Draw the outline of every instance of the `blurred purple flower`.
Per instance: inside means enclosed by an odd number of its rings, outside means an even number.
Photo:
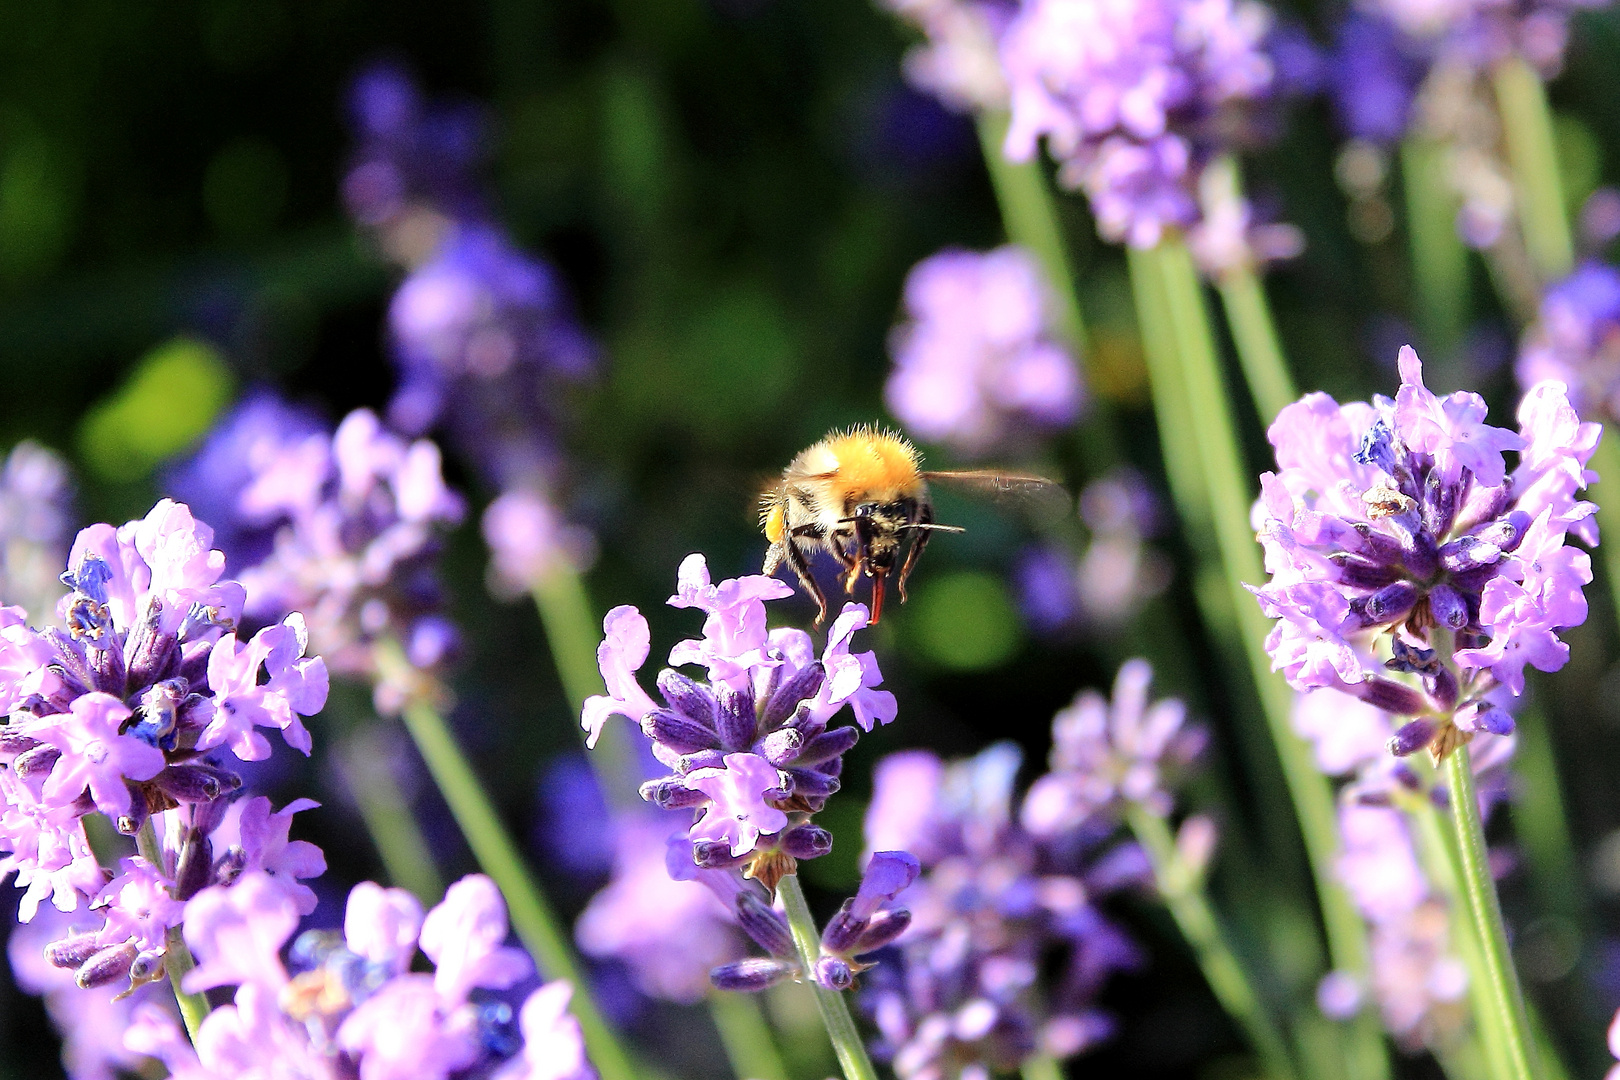
[[[1568,389],[1570,403],[1581,416],[1597,419],[1620,417],[1620,271],[1605,263],[1588,261],[1546,291],[1537,320],[1525,332],[1516,368],[1519,383],[1527,388],[1549,380],[1563,383]]]
[[[1030,161],[1041,139],[1059,164],[1062,183],[1086,191],[1102,237],[1143,248],[1155,245],[1165,230],[1193,226],[1199,219],[1197,184],[1199,171],[1216,154],[1229,147],[1232,134],[1242,127],[1241,112],[1272,91],[1273,64],[1262,48],[1272,20],[1268,9],[1253,0],[1028,0],[1000,42],[1001,59],[1011,91],[1011,122],[1004,150],[1012,161]]]
[[[890,347],[896,364],[885,393],[892,412],[918,437],[947,444],[967,455],[982,454],[1024,434],[1060,429],[1077,419],[1083,400],[1082,380],[1072,355],[1055,340],[1053,298],[1037,261],[1024,249],[1009,245],[982,254],[949,248],[921,262],[909,273],[904,300],[909,321],[896,330]]]

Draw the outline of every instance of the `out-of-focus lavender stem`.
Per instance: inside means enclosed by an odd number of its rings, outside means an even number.
[[[1363,979],[1370,968],[1365,928],[1334,870],[1339,847],[1332,792],[1290,722],[1291,692],[1272,670],[1264,646],[1268,624],[1242,585],[1263,580],[1264,573],[1249,516],[1252,500],[1200,284],[1188,250],[1179,239],[1168,238],[1152,250],[1127,249],[1134,289],[1138,296],[1155,399],[1164,393],[1183,394],[1191,432],[1162,432],[1167,459],[1191,453],[1198,462],[1166,462],[1173,473],[1196,474],[1204,481],[1203,501],[1250,662],[1251,671],[1307,848],[1334,967]],[[1377,1031],[1358,1021],[1353,1042],[1368,1044],[1351,1055],[1364,1076],[1388,1076],[1387,1054],[1373,1052]],[[1184,496],[1178,503],[1195,501],[1199,496]]]
[[[182,990],[181,982],[186,973],[195,968],[195,962],[183,938],[180,927],[172,927],[169,931],[165,947],[164,967],[168,974],[188,1036],[195,1043],[202,1023],[212,1010],[205,996],[199,993],[188,993]],[[152,818],[148,817],[142,824],[135,840],[139,854],[155,867],[163,868],[165,863]]]
[[[775,1043],[774,1036],[755,995],[715,990],[708,998],[710,1012],[737,1080],[789,1080],[789,1074]]]
[[[1061,1065],[1053,1058],[1046,1056],[1039,1056],[1024,1063],[1020,1070],[1022,1080],[1063,1080],[1064,1075]]]
[[[1461,344],[1467,313],[1468,266],[1466,250],[1457,231],[1456,220],[1459,200],[1448,182],[1448,149],[1438,141],[1421,135],[1411,135],[1401,144],[1400,159],[1413,280],[1416,319],[1425,342],[1429,380],[1447,391],[1461,385]]]
[[[381,746],[374,730],[368,726],[349,739],[344,749],[344,772],[361,815],[391,883],[410,891],[429,909],[444,895],[444,884],[408,800],[387,763],[385,749]]]
[[[1127,808],[1127,823],[1153,864],[1155,881],[1161,896],[1198,963],[1209,986],[1225,1010],[1243,1030],[1266,1073],[1273,1080],[1287,1080],[1296,1074],[1280,1029],[1255,990],[1251,979],[1231,946],[1210,905],[1199,876],[1180,855],[1165,820],[1141,805],[1133,804]]]
[[[1525,244],[1538,275],[1544,284],[1566,276],[1574,265],[1574,248],[1564,196],[1550,107],[1541,78],[1528,61],[1515,54],[1497,63],[1492,75],[1509,161],[1513,171],[1517,203]]]
[[[577,571],[560,560],[532,584],[531,591],[561,683],[571,705],[573,715],[578,716],[586,699],[604,690],[597,663],[600,622],[593,614],[583,579]],[[604,798],[618,809],[640,805],[637,792],[644,777],[635,769],[626,732],[614,728],[604,731],[587,759],[596,775]]]

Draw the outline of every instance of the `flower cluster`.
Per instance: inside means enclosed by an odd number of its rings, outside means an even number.
[[[1254,0],[1028,0],[1001,40],[1001,58],[1010,88],[1011,122],[1004,150],[1013,161],[1030,161],[1041,138],[1060,166],[1060,180],[1087,193],[1102,237],[1140,247],[1153,247],[1166,229],[1187,228],[1199,222],[1198,181],[1200,171],[1244,125],[1243,111],[1264,98],[1273,87],[1274,69],[1262,46],[1272,20],[1268,9]]]
[[[742,865],[770,887],[799,860],[830,851],[831,834],[809,820],[838,788],[843,756],[861,734],[852,726],[829,728],[829,721],[847,705],[863,731],[895,718],[894,695],[877,688],[883,680],[873,653],[850,653],[852,636],[869,622],[865,605],[847,603],[829,631],[821,658],[817,660],[809,634],[793,628],[767,629],[765,601],[790,597],[790,585],[756,574],[712,584],[704,556],[694,553],[682,562],[671,606],[704,611],[703,637],[675,644],[657,682],[663,705],[653,700],[635,679],[650,650],[650,629],[635,607],[619,606],[608,613],[598,657],[608,693],[587,700],[581,718],[593,746],[609,716],[622,715],[638,723],[653,745],[654,756],[674,772],[642,785],[642,798],[665,809],[692,809],[697,817],[689,832],[696,863],[711,868]],[[698,682],[675,669],[696,664],[707,669],[708,682]]]
[[[904,847],[916,853],[926,873],[898,899],[912,914],[910,926],[869,977],[861,1001],[881,1034],[875,1050],[903,1080],[941,1080],[1014,1070],[1037,1054],[1064,1059],[1109,1036],[1114,1022],[1096,1003],[1096,995],[1111,973],[1140,964],[1138,948],[1096,905],[1110,891],[1144,882],[1149,876],[1140,850],[1131,844],[1108,847],[1108,828],[1037,833],[1019,821],[1030,816],[1033,791],[1017,813],[1012,790],[1021,755],[1011,745],[999,744],[968,761],[948,766],[928,751],[908,751],[885,758],[878,767],[866,827],[868,847]]]
[[[229,510],[234,536],[261,559],[240,572],[248,593],[245,615],[262,622],[295,610],[305,613],[312,639],[337,672],[375,676],[374,644],[383,637],[397,637],[412,665],[428,669],[443,660],[455,645],[455,631],[439,612],[442,600],[433,567],[440,529],[459,520],[463,503],[443,482],[439,449],[428,439],[409,443],[387,430],[370,410],[355,410],[331,433],[311,426],[302,414],[263,397],[251,399],[221,425],[207,446],[173,481],[201,489]],[[378,687],[379,707],[394,709],[408,689],[385,683]]]
[[[1075,359],[1054,339],[1051,291],[1035,258],[1025,249],[1009,245],[983,254],[952,249],[933,255],[912,269],[905,286],[905,308],[910,321],[896,330],[891,345],[896,365],[886,387],[886,398],[895,415],[916,435],[974,456],[1001,445],[1024,430],[1050,431],[1074,422],[1084,397]]]
[[[1571,403],[1581,415],[1605,420],[1620,417],[1620,272],[1605,263],[1587,262],[1545,292],[1537,321],[1525,332],[1515,371],[1522,386],[1529,387],[1549,379],[1566,384]]]
[[[1486,425],[1486,403],[1476,394],[1460,392],[1439,398],[1424,387],[1418,357],[1407,347],[1399,355],[1402,384],[1397,398],[1340,406],[1325,394],[1312,394],[1283,410],[1269,431],[1279,471],[1265,474],[1255,516],[1271,581],[1254,591],[1265,614],[1279,621],[1266,642],[1274,663],[1298,689],[1336,687],[1410,720],[1390,743],[1398,756],[1431,746],[1437,757],[1483,730],[1501,735],[1512,729],[1512,718],[1486,696],[1497,684],[1522,693],[1525,667],[1557,671],[1569,654],[1556,632],[1582,623],[1588,611],[1581,587],[1591,581],[1590,556],[1565,544],[1567,534],[1595,544],[1594,506],[1574,497],[1595,476],[1584,468],[1602,434],[1597,424],[1581,424],[1560,382],[1532,386],[1519,406],[1519,433]],[[1422,691],[1372,671],[1379,666],[1421,679]],[[1502,452],[1517,451],[1517,468],[1508,472]]]
[[[16,608],[0,609],[0,701],[10,714],[0,737],[0,872],[15,875],[24,892],[19,916],[27,922],[47,897],[61,911],[75,911],[87,896],[101,928],[71,935],[52,947],[51,962],[76,971],[80,986],[148,982],[162,977],[170,929],[179,924],[183,901],[203,887],[233,878],[249,866],[275,865],[284,884],[322,870],[319,854],[287,847],[287,824],[299,803],[272,817],[264,799],[237,805],[236,843],[223,836],[229,795],[241,784],[226,762],[263,760],[271,751],[259,728],[278,728],[288,744],[307,754],[312,742],[300,719],[324,707],[328,675],[323,660],[307,656],[303,618],[294,614],[242,641],[235,630],[246,598],[242,584],[222,579],[225,557],[212,547],[212,532],[183,505],[164,499],[145,518],[117,529],[102,523],[79,532],[62,579],[73,591],[60,603],[64,626],[35,630]],[[125,835],[144,831],[154,839],[110,881],[89,849],[82,818],[99,810]],[[142,827],[161,814],[164,842]]]
[[[298,925],[298,909],[266,876],[250,873],[232,887],[206,889],[188,903],[184,938],[201,961],[182,981],[187,993],[234,986],[234,1003],[212,1010],[190,1043],[171,1015],[147,1005],[140,1007],[124,1041],[130,1050],[161,1059],[175,1080],[232,1080],[275,1074],[329,1080],[358,1075],[363,1080],[441,1080],[471,1068],[492,1068],[498,1080],[593,1080],[577,1022],[565,1012],[572,987],[557,981],[529,995],[515,1023],[510,1005],[477,992],[509,990],[533,974],[527,954],[503,945],[508,930],[505,906],[492,881],[476,874],[458,881],[425,917],[418,902],[406,892],[362,882],[349,894],[343,932],[307,931],[292,944],[289,971],[279,953]],[[418,948],[436,965],[431,973],[412,970]]]

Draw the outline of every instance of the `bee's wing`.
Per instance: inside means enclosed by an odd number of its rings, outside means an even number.
[[[1067,498],[1067,492],[1060,484],[1048,478],[1030,474],[1012,473],[993,470],[967,470],[963,471],[926,471],[921,474],[929,483],[939,483],[981,496],[999,500],[1011,499],[1015,500],[1034,499],[1043,501]]]

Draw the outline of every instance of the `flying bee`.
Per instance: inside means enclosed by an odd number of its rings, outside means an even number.
[[[922,471],[919,451],[897,434],[865,426],[831,434],[794,457],[778,482],[761,495],[761,526],[770,544],[762,570],[769,576],[785,561],[818,605],[817,627],[825,621],[829,608],[827,597],[810,572],[810,560],[819,545],[843,566],[842,588],[852,596],[862,575],[872,580],[871,624],[881,619],[887,577],[893,572],[901,602],[907,600],[907,580],[933,532],[963,532],[962,527],[937,524],[929,494],[929,481],[954,483],[994,494],[1017,494],[1057,488],[1052,481],[1036,476],[987,471],[943,472]]]

